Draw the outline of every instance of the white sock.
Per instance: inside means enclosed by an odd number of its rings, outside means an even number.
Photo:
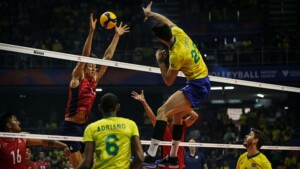
[[[151,138],[151,140],[150,147],[149,147],[147,152],[150,156],[155,157],[159,146],[160,140],[155,139]]]
[[[170,157],[177,157],[177,154],[179,146],[180,141],[178,140],[179,141],[175,140],[172,140],[172,146],[170,152]]]

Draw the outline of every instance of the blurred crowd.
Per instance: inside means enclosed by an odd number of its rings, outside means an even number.
[[[125,36],[118,45],[118,49],[114,59],[120,61],[139,64],[149,65],[153,66],[153,47],[156,43],[151,33],[149,23],[144,24],[141,6],[143,5],[143,0],[137,1],[130,0],[120,1],[112,1],[98,0],[90,2],[75,0],[76,1],[51,0],[47,1],[37,0],[23,0],[19,1],[13,0],[11,1],[0,1],[1,18],[0,23],[0,36],[1,42],[47,50],[75,54],[81,54],[81,50],[88,30],[88,21],[89,13],[92,12],[97,16],[108,10],[113,11],[118,16],[118,20],[128,24],[131,28],[131,33]],[[254,64],[260,63],[261,59],[256,56],[259,55],[271,56],[274,63],[284,63],[286,57],[286,50],[289,50],[289,58],[293,60],[293,56],[300,52],[297,49],[300,44],[299,31],[294,33],[288,32],[284,29],[278,32],[273,32],[270,30],[266,30],[268,17],[267,13],[268,5],[268,1],[248,0],[239,1],[233,0],[224,0],[220,1],[210,0],[193,0],[189,1],[159,2],[154,8],[161,11],[160,6],[168,7],[168,3],[178,2],[175,7],[174,14],[166,8],[166,13],[169,12],[170,17],[177,17],[177,24],[182,27],[196,27],[200,24],[217,24],[220,28],[220,32],[210,32],[210,30],[205,30],[197,29],[192,31],[186,29],[203,54],[207,54],[208,64],[210,64],[209,59],[221,61],[225,63],[231,63],[237,59],[236,57],[241,57],[240,61],[249,63],[249,58],[255,60]],[[69,66],[68,62],[58,62],[55,60],[50,60],[38,58],[28,58],[27,56],[6,57],[0,61],[2,65],[10,67],[13,65],[17,68],[45,67],[62,67]],[[109,44],[113,31],[109,30],[104,30],[98,23],[98,28],[95,36],[93,50],[96,54],[100,55],[104,53],[103,49]],[[233,22],[233,27],[239,27],[229,33],[226,24]],[[244,30],[244,27],[259,27],[253,32],[250,30]],[[278,55],[274,60],[274,53]],[[269,49],[274,52],[268,52]]]

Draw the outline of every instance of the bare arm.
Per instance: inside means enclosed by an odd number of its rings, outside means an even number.
[[[131,92],[132,99],[133,98],[141,102],[153,126],[155,126],[156,122],[156,117],[152,110],[145,99],[144,95],[144,91],[142,89],[141,94],[139,94],[134,91]]]
[[[193,125],[196,120],[197,120],[199,116],[198,115],[195,111],[191,111],[189,114],[189,116],[185,119],[184,120],[187,127],[189,127]]]
[[[66,144],[59,141],[53,140],[48,140],[32,139],[26,139],[26,145],[28,146],[39,145],[49,147],[53,147],[63,149],[68,158],[71,153],[71,151],[70,150]]]
[[[90,56],[91,52],[92,41],[94,33],[96,26],[97,19],[94,20],[93,15],[91,12],[90,17],[90,28],[89,33],[84,45],[82,53],[83,56]],[[73,69],[71,82],[70,83],[70,87],[74,88],[78,86],[82,77],[84,72],[84,68],[86,63],[80,62],[78,62],[74,69]]]
[[[85,145],[85,150],[83,155],[83,159],[80,164],[78,168],[79,169],[90,169],[92,167],[93,163],[94,146],[94,143],[92,142],[86,142]]]
[[[171,70],[167,68],[164,62],[165,58],[166,60],[166,55],[165,50],[159,49],[158,49],[156,53],[156,59],[159,67],[161,71],[161,74],[163,78],[165,83],[167,86],[171,86],[174,82],[177,76],[179,71],[175,70]]]
[[[121,36],[125,33],[129,32],[129,28],[126,23],[123,27],[121,21],[120,25],[115,27],[115,33],[113,38],[109,46],[106,50],[104,54],[103,59],[107,60],[111,60],[115,52],[117,45],[119,41],[120,36]],[[103,65],[97,70],[96,81],[97,79],[97,83],[101,78],[105,72],[107,68],[107,66],[103,66]]]
[[[132,154],[134,157],[134,158],[131,164],[130,165],[130,169],[140,169],[141,167],[142,162],[143,164],[144,158],[143,151],[140,139],[138,136],[133,136],[131,139],[131,150]]]
[[[151,18],[160,23],[164,23],[168,25],[170,27],[176,26],[176,24],[175,24],[170,20],[166,17],[158,13],[152,11],[151,9],[152,5],[152,0],[147,6],[146,8],[143,8],[145,17],[145,21],[149,18]]]

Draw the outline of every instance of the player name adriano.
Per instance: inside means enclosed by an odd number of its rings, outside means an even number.
[[[108,125],[98,126],[98,131],[111,130],[116,130],[125,129],[126,127],[126,125],[124,124],[110,124],[112,125]]]

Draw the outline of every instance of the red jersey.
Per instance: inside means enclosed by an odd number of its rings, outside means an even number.
[[[36,160],[36,164],[38,168],[39,169],[49,169],[49,162],[48,161],[44,161],[38,160],[37,162]]]
[[[34,162],[32,161],[26,161],[26,168],[29,169],[35,169],[35,165],[36,166]]]
[[[10,139],[12,138],[0,138],[0,169],[27,169],[26,166],[26,143],[24,139],[20,138],[16,138],[12,140]]]
[[[179,169],[181,169],[185,168],[184,161],[184,147],[180,146],[178,150],[178,154],[177,154],[179,166]],[[163,141],[172,141],[172,130],[170,125],[167,125],[164,135],[163,139],[165,140]],[[170,154],[171,146],[162,146],[162,152],[163,158]],[[183,131],[182,136],[180,141],[183,142],[184,140],[184,138],[187,127],[184,121],[183,122]],[[164,169],[169,169],[168,167],[164,167]]]
[[[69,92],[68,105],[67,105],[65,117],[70,117],[74,116],[77,112],[81,111],[85,111],[89,113],[91,109],[93,104],[96,97],[96,84],[97,86],[95,79],[93,78],[90,80],[86,77],[82,79],[78,87],[74,88],[69,87]],[[86,119],[87,119],[89,114],[87,114],[86,115]]]

